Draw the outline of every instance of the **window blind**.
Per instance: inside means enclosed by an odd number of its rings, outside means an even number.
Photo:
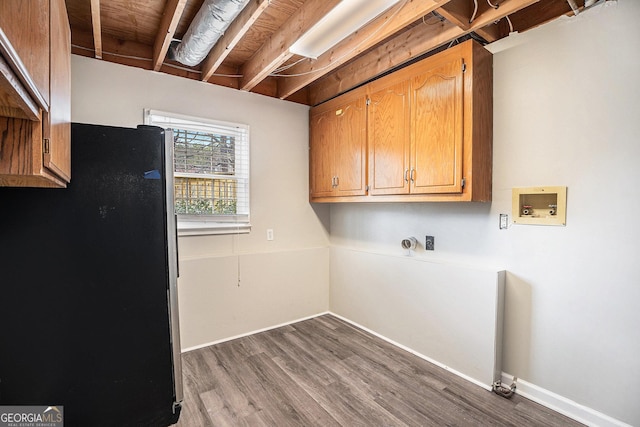
[[[250,203],[249,184],[249,129],[247,125],[196,118],[151,110],[145,110],[145,123],[173,130],[174,138],[174,169],[176,212],[179,216],[179,228],[194,230],[204,229],[234,232],[242,232],[249,224]]]

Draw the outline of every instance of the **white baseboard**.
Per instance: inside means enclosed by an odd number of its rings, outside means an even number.
[[[608,427],[633,427],[602,413],[580,404],[562,396],[518,378],[516,385],[516,393],[526,398],[542,405],[577,421],[589,426]],[[511,385],[514,376],[503,372],[501,382],[506,386]]]
[[[328,311],[319,313],[309,316],[297,319],[283,323],[256,330],[238,335],[206,343],[201,344],[187,348],[181,349],[181,353],[184,353],[202,348],[233,340],[240,338],[275,329],[292,324],[306,320],[312,319],[326,314],[332,314]]]

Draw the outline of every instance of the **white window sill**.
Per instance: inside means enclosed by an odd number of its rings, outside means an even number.
[[[251,224],[247,223],[239,223],[204,221],[181,221],[179,218],[177,225],[178,237],[187,236],[218,235],[229,234],[245,234],[250,232],[251,228]]]

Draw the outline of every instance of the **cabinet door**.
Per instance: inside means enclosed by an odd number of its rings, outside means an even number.
[[[70,94],[71,88],[70,75],[71,41],[69,24],[64,0],[51,0],[50,11],[51,24],[50,81],[50,108],[49,113],[45,114],[44,127],[44,138],[49,139],[48,149],[44,154],[44,166],[69,183],[71,174],[70,137],[70,127],[71,117]]]
[[[340,196],[366,195],[366,167],[365,163],[366,155],[366,99],[362,97],[335,110],[334,115],[335,129],[334,148],[335,174],[337,178],[335,193]]]
[[[407,194],[409,190],[410,119],[408,82],[402,82],[370,94],[367,116],[368,120],[369,178],[370,194],[374,195],[391,194]]]
[[[19,68],[21,67],[13,61],[19,61],[24,68],[17,71],[26,82],[26,86],[33,100],[40,108],[47,109],[49,104],[49,45],[50,41],[49,0],[0,0],[0,28],[4,35],[2,42],[3,49],[7,49],[5,60],[14,67]]]
[[[323,113],[311,116],[310,121],[310,189],[311,197],[322,197],[331,196],[334,190],[333,185],[334,181],[333,154],[332,145],[333,147],[335,121],[333,119],[334,111],[328,111]]]
[[[413,78],[411,82],[411,108],[412,112],[411,157],[412,168],[411,175],[411,193],[462,193],[463,119],[463,60],[460,58],[433,69],[424,74]]]

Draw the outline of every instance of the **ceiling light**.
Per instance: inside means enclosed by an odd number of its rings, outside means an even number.
[[[293,44],[289,49],[291,53],[315,59],[322,54],[389,8],[400,0],[343,0]]]

